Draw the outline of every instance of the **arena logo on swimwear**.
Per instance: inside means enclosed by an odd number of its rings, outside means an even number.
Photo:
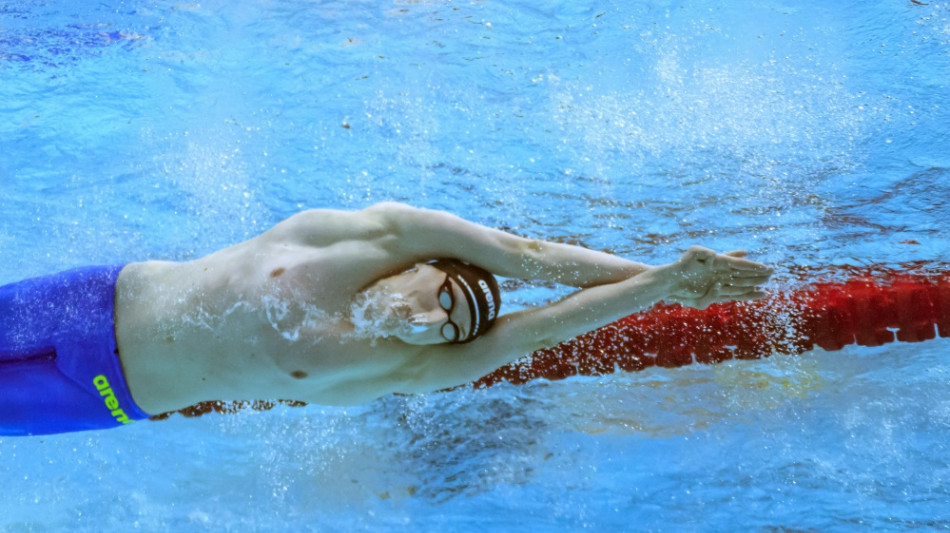
[[[127,424],[132,422],[124,411],[120,408],[119,403],[107,379],[104,375],[98,375],[93,380],[94,384],[104,398],[104,402],[106,406],[111,412],[116,421],[123,424]]]

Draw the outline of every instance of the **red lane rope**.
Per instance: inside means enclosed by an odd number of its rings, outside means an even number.
[[[659,305],[646,312],[633,315],[551,348],[537,351],[523,360],[499,369],[477,381],[475,386],[488,386],[503,381],[517,384],[540,378],[555,380],[577,375],[602,375],[620,371],[638,371],[650,367],[676,367],[694,363],[711,364],[733,359],[755,359],[777,354],[799,354],[819,347],[825,350],[838,350],[849,344],[876,346],[894,341],[915,342],[941,337],[950,337],[950,273],[910,273],[895,271],[855,277],[839,283],[818,283],[790,292],[777,292],[764,299],[752,302],[719,304],[700,310],[672,305]]]
[[[475,382],[475,387],[485,387],[504,381],[517,384],[540,378],[555,380],[577,375],[603,375],[621,371],[633,372],[652,367],[678,367],[693,363],[712,364],[733,359],[755,359],[777,354],[799,354],[819,347],[825,350],[838,350],[847,345],[877,346],[895,341],[916,342],[932,339],[937,335],[950,338],[950,271],[918,262],[900,270],[848,267],[820,272],[845,279],[836,282],[816,283],[791,291],[778,291],[763,299],[752,302],[719,304],[700,310],[673,305],[659,305],[645,312],[632,315],[551,348],[538,351],[520,361],[501,368]],[[210,412],[232,412],[245,408],[268,409],[278,404],[305,405],[301,402],[283,401],[254,402],[204,402],[177,412],[189,417]],[[815,275],[815,270],[799,268],[798,275]],[[170,412],[152,418],[168,418]]]

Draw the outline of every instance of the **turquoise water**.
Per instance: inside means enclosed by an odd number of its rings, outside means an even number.
[[[156,259],[188,260],[252,236],[303,207],[359,208],[386,199],[446,210],[519,234],[581,244],[653,263],[670,261],[693,242],[719,249],[745,248],[779,270],[773,288],[799,285],[798,267],[950,262],[950,149],[950,4],[739,2],[650,2],[340,1],[223,2],[0,2],[0,284],[80,265]],[[104,530],[269,531],[521,531],[950,530],[950,368],[947,339],[930,341],[703,366],[381,400],[359,408],[310,407],[135,424],[119,430],[33,438],[0,438],[0,531]],[[506,282],[506,310],[548,301],[564,289]]]

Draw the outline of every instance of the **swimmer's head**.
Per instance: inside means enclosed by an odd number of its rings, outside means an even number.
[[[378,280],[359,293],[352,304],[351,319],[357,335],[377,338],[396,337],[409,344],[422,345],[447,343],[460,344],[471,342],[490,328],[497,318],[500,305],[500,295],[498,285],[492,274],[476,266],[453,259],[440,259],[418,264],[398,274]]]
[[[428,264],[446,273],[451,280],[460,288],[470,315],[470,326],[465,337],[449,341],[457,343],[465,343],[470,342],[490,329],[497,317],[501,302],[498,284],[494,276],[489,272],[481,268],[462,261],[451,259],[438,259]]]

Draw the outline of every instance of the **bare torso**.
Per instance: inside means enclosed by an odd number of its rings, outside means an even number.
[[[362,403],[393,392],[425,392],[465,384],[536,349],[551,345],[665,300],[701,307],[717,302],[762,297],[757,286],[767,282],[772,272],[768,267],[745,259],[742,251],[720,254],[695,246],[674,263],[653,267],[573,246],[529,240],[474,224],[447,213],[422,210],[396,204],[380,204],[358,212],[311,210],[293,216],[258,237],[185,264],[154,261],[127,265],[119,275],[116,292],[116,333],[122,365],[134,400],[148,413],[160,413],[211,400],[285,399],[334,405]],[[563,283],[585,288],[555,303],[501,316],[491,330],[472,343],[452,345],[437,337],[434,347],[415,343],[422,337],[378,338],[357,328],[351,310],[355,297],[371,284],[383,282],[414,264],[439,257],[451,257],[477,264],[498,275]],[[466,324],[467,306],[439,308],[438,290],[447,277],[429,276],[419,287],[418,310],[434,309],[427,332],[438,336],[438,321]],[[457,301],[464,297],[456,286]]]
[[[361,403],[392,391],[406,362],[420,351],[417,347],[391,339],[375,339],[356,333],[349,314],[354,295],[372,281],[412,262],[387,251],[385,231],[356,238],[305,244],[283,232],[272,232],[202,258],[183,263],[153,261],[130,264],[123,269],[118,280],[116,302],[116,328],[121,360],[134,399],[146,412],[155,413],[178,409],[210,399],[241,400],[278,398],[330,404]]]

